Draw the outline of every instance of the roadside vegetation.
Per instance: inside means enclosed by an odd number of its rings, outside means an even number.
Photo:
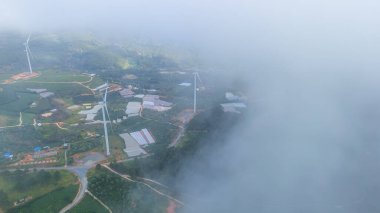
[[[90,213],[108,213],[108,210],[104,207],[97,201],[89,195],[87,193],[85,196],[79,204],[69,211],[67,212],[70,213],[85,213],[83,212]]]
[[[143,185],[138,183],[128,181],[118,176],[103,168],[98,166],[95,170],[89,173],[89,189],[94,195],[108,206],[109,206],[114,213],[122,212],[141,213],[139,212],[161,213],[165,212],[169,202],[167,198],[159,195]]]

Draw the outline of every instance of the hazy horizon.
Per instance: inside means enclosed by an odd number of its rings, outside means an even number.
[[[380,31],[378,27],[380,2],[371,0],[302,1],[292,0],[284,1],[274,0],[264,1],[176,1],[172,0],[148,1],[79,1],[70,0],[48,1],[44,0],[28,1],[3,0],[0,4],[0,28],[34,32],[89,30],[106,34],[134,35],[182,43],[196,48],[203,60],[219,68],[221,74],[249,82],[250,109],[246,120],[235,128],[227,143],[210,153],[206,171],[200,170],[194,161],[180,171],[184,180],[178,180],[178,185],[187,193],[194,195],[198,199],[186,200],[185,212],[335,212],[380,212],[380,206],[380,133],[377,129],[380,123],[380,65],[378,57],[380,53]],[[213,173],[226,174],[212,179]]]

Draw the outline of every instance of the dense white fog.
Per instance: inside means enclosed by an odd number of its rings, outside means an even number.
[[[186,200],[185,212],[282,212],[286,213],[307,212],[337,212],[380,212],[380,113],[380,29],[380,2],[369,0],[316,0],[220,1],[212,0],[176,1],[172,0],[146,1],[118,1],[62,0],[54,1],[0,0],[0,25],[2,29],[13,29],[31,32],[66,30],[89,30],[108,34],[135,35],[184,43],[197,49],[203,61],[219,70],[221,76],[239,78],[249,82],[250,113],[248,119],[235,128],[227,143],[216,150],[211,150],[207,171],[203,171],[194,162],[182,169],[183,179],[177,181],[185,193],[197,198]],[[222,174],[215,178],[215,173]]]

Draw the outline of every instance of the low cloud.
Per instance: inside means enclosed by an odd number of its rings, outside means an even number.
[[[87,29],[109,33],[132,34],[179,41],[196,47],[205,63],[216,67],[220,74],[229,78],[243,79],[249,83],[250,109],[246,120],[235,128],[225,144],[211,151],[207,161],[208,171],[200,171],[196,162],[183,169],[182,176],[187,178],[177,183],[188,193],[197,198],[186,200],[185,212],[335,212],[379,212],[380,186],[380,148],[379,143],[380,99],[379,78],[380,32],[378,27],[380,3],[372,0],[300,1],[293,0],[285,1],[176,1],[172,0],[160,1],[81,1],[66,0],[52,1],[4,1],[0,5],[0,27],[30,31],[69,30]]]

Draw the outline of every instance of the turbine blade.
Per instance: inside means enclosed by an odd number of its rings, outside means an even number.
[[[196,75],[202,85],[203,85],[203,83],[198,72],[196,72]]]
[[[29,34],[26,42],[28,45],[31,35],[31,34]]]
[[[109,148],[108,133],[106,120],[105,111],[105,106],[103,102],[102,111],[103,119],[104,133],[106,145],[106,155],[109,156],[110,154]]]
[[[109,121],[110,121],[111,130],[113,133],[112,122],[110,118],[108,109],[107,105],[107,101],[108,87],[108,83],[107,81],[107,86],[105,92],[103,100],[105,110]]]
[[[29,57],[30,52],[28,42],[29,44],[30,34],[25,44],[25,49],[27,57],[29,69],[30,74],[31,73],[33,72],[30,60],[30,55]]]
[[[31,58],[35,59],[33,54],[32,54],[30,49],[28,44],[27,46],[27,51],[28,51]]]
[[[113,132],[112,124],[109,114],[108,108],[106,102],[104,104],[105,109],[108,119],[110,122],[111,131]]]
[[[107,99],[108,87],[108,83],[107,83],[104,96],[103,99],[103,100],[106,104]]]

